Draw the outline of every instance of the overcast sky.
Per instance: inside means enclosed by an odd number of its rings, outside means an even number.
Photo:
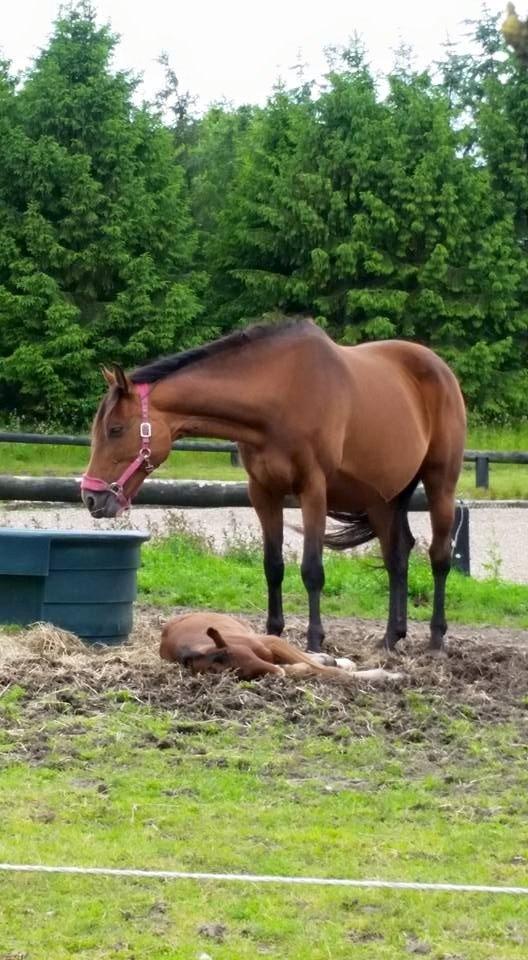
[[[393,51],[403,40],[414,49],[417,66],[421,69],[442,56],[442,45],[447,40],[462,40],[469,30],[463,20],[479,18],[482,8],[482,0],[364,0],[360,3],[349,0],[271,0],[163,0],[96,0],[100,21],[109,21],[121,38],[116,62],[119,67],[132,68],[144,76],[144,94],[148,99],[160,88],[162,74],[155,62],[161,51],[167,51],[182,87],[199,96],[201,106],[224,97],[235,102],[263,102],[279,76],[287,79],[289,68],[300,60],[308,64],[308,76],[317,76],[324,68],[323,47],[344,44],[356,31],[363,37],[374,70],[386,72],[393,62]],[[25,69],[46,41],[60,6],[59,0],[0,0],[0,38],[3,55],[12,61],[15,69]],[[525,15],[528,4],[519,2],[519,14]],[[491,2],[490,9],[498,12],[504,4]]]

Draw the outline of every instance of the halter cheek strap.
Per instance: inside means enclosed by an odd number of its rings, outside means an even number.
[[[124,493],[124,487],[128,480],[142,468],[148,476],[156,467],[151,461],[151,454],[150,441],[152,434],[152,426],[149,420],[148,407],[148,398],[151,387],[149,384],[142,383],[135,386],[140,400],[141,408],[140,439],[140,448],[137,456],[122,473],[117,480],[111,483],[101,479],[84,474],[81,481],[81,490],[93,492],[109,492],[115,496],[119,505],[118,514],[131,507],[131,499]]]

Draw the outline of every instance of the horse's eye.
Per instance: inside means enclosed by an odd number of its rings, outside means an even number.
[[[123,426],[116,424],[111,426],[110,427],[108,433],[110,437],[116,437],[120,436],[123,432]]]

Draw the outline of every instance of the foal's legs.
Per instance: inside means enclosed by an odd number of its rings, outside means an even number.
[[[423,474],[423,481],[428,500],[432,530],[432,539],[429,552],[434,582],[434,593],[432,617],[430,625],[431,631],[429,648],[433,651],[440,652],[444,649],[444,638],[447,628],[445,613],[445,594],[446,580],[451,567],[452,549],[452,531],[455,514],[455,484],[446,484],[445,477],[438,471],[432,470]]]
[[[263,534],[264,556],[264,568],[268,590],[268,611],[266,627],[267,634],[280,636],[284,628],[284,621],[282,605],[282,583],[284,575],[283,548],[283,504],[282,497],[278,499],[272,495],[264,488],[254,480],[250,478],[249,483],[249,496],[261,524]]]
[[[304,533],[304,544],[301,568],[301,574],[309,599],[309,625],[307,635],[307,650],[319,653],[324,636],[320,613],[320,597],[325,580],[322,558],[323,543],[326,521],[326,483],[324,477],[316,478],[312,476],[310,486],[301,492],[300,496]]]
[[[379,538],[384,561],[389,577],[389,613],[386,631],[380,645],[388,651],[393,651],[398,641],[407,635],[408,575],[409,554],[415,542],[408,523],[408,506],[411,494],[400,497],[391,503],[380,506],[369,512],[369,518]]]

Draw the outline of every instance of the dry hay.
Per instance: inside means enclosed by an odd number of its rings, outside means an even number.
[[[158,650],[162,617],[152,608],[137,608],[135,628],[129,642],[117,647],[97,648],[83,644],[76,636],[42,623],[20,633],[0,632],[0,696],[14,685],[24,688],[24,701],[33,709],[67,709],[83,713],[108,709],[109,694],[125,695],[141,703],[173,711],[176,716],[191,719],[220,719],[251,723],[257,710],[292,722],[314,726],[321,731],[344,723],[364,734],[371,709],[384,718],[385,729],[397,731],[406,720],[409,691],[420,692],[434,704],[470,705],[473,714],[487,721],[526,716],[526,697],[528,693],[528,631],[457,628],[451,631],[448,657],[434,660],[425,652],[427,632],[426,624],[412,624],[409,640],[401,645],[402,655],[388,660],[374,647],[383,625],[359,621],[327,620],[327,649],[354,659],[360,668],[383,666],[403,673],[403,677],[374,688],[366,680],[344,686],[315,679],[278,681],[274,678],[239,684],[230,674],[195,677],[159,659]],[[303,644],[305,622],[290,617],[286,636],[291,642]],[[257,628],[263,629],[262,618],[251,618]]]

